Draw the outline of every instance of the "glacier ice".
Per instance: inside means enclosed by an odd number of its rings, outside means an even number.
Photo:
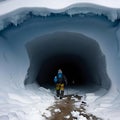
[[[116,112],[112,112],[120,106],[119,99],[119,81],[120,69],[119,71],[120,65],[120,28],[119,21],[120,13],[119,9],[110,8],[99,6],[92,4],[75,4],[63,9],[57,10],[45,8],[26,8],[18,9],[14,11],[4,15],[0,16],[0,84],[0,98],[1,96],[0,102],[2,105],[0,111],[0,119],[9,119],[12,115],[16,120],[18,115],[24,116],[24,114],[31,116],[32,113],[25,113],[20,111],[20,114],[14,113],[16,111],[15,104],[22,107],[20,110],[26,109],[21,105],[25,104],[30,105],[33,101],[38,103],[39,100],[43,102],[42,100],[33,93],[27,91],[24,84],[26,79],[31,76],[28,75],[28,71],[32,64],[29,58],[31,58],[28,53],[26,46],[28,43],[44,36],[54,34],[52,35],[56,36],[56,32],[58,33],[62,32],[63,33],[73,33],[82,35],[86,38],[92,39],[96,41],[100,48],[105,58],[106,64],[106,72],[109,78],[111,85],[106,95],[102,95],[101,99],[96,99],[95,103],[90,105],[93,105],[93,112],[103,110],[103,107],[110,108],[107,112],[114,113],[110,116],[114,117],[120,111],[118,108]],[[32,104],[29,108],[34,112],[39,112],[39,109],[37,107],[37,103],[35,111],[32,107]],[[49,99],[49,95],[49,91],[47,91],[48,97],[44,96],[43,95],[43,99]],[[30,75],[34,73],[36,77],[36,72],[36,67],[35,67]],[[45,90],[41,88],[40,94]],[[36,120],[41,116],[36,116]],[[7,111],[8,107],[10,108],[10,111]],[[70,46],[66,46],[66,50]],[[34,101],[36,97],[38,101]],[[101,67],[104,64],[100,64]],[[44,42],[40,44],[45,44]]]

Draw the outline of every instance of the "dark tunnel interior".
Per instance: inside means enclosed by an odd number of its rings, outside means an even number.
[[[84,85],[92,85],[96,86],[96,85],[106,89],[109,89],[111,83],[106,71],[106,63],[104,54],[103,54],[97,41],[87,37],[79,33],[67,32],[56,32],[54,33],[49,34],[42,36],[41,36],[33,40],[26,44],[26,46],[30,61],[30,65],[28,69],[27,77],[25,81],[25,85],[29,84],[36,83],[41,86],[45,87],[50,86],[54,86],[53,78],[56,75],[59,68],[62,69],[63,73],[66,77],[69,85],[75,85],[79,86]]]
[[[43,62],[38,74],[37,78],[37,82],[40,86],[41,84],[43,87],[45,82],[50,85],[53,85],[54,84],[53,80],[55,75],[57,75],[58,68],[62,70],[64,75],[66,76],[68,83],[68,85],[81,85],[88,84],[90,79],[92,80],[93,79],[90,73],[90,71],[88,67],[86,65],[85,61],[80,58],[80,57],[76,55],[66,54],[62,54],[64,55],[60,55],[52,56],[52,57],[47,59]]]

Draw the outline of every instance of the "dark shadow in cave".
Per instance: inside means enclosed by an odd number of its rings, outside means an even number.
[[[88,85],[92,84],[94,86],[98,85],[99,86],[108,90],[110,87],[111,83],[106,71],[106,66],[105,57],[100,48],[99,44],[94,40],[83,35],[79,33],[67,32],[54,32],[56,33],[49,34],[42,36],[39,37],[34,40],[33,40],[26,44],[27,49],[30,61],[30,68],[29,66],[27,77],[25,81],[25,85],[35,83],[35,82],[44,87],[48,85],[54,85],[53,80],[54,77],[57,72],[58,69],[61,68],[66,76],[70,85],[71,85],[73,79],[74,80],[75,80],[76,85]]]
[[[90,73],[90,71],[88,67],[86,65],[85,61],[80,58],[80,57],[76,55],[66,54],[60,54],[62,55],[58,55],[52,56],[52,57],[45,60],[42,64],[39,71],[37,78],[37,83],[42,86],[52,85],[54,84],[53,80],[55,75],[57,75],[57,71],[58,69],[62,69],[62,70],[68,81],[68,85],[80,85],[93,84],[90,82],[95,82],[91,80],[93,79]],[[73,82],[74,80],[74,84]],[[46,81],[46,85],[45,83]],[[90,80],[92,81],[89,81]]]

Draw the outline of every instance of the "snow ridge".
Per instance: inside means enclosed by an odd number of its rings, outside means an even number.
[[[67,7],[63,9],[54,9],[39,7],[25,7],[17,9],[16,10],[11,12],[4,15],[1,15],[0,22],[0,31],[4,29],[11,24],[15,25],[16,26],[21,23],[22,23],[27,19],[29,14],[31,14],[37,16],[45,16],[43,17],[50,16],[52,13],[57,14],[66,14],[71,16],[74,15],[79,15],[79,14],[84,16],[85,15],[95,15],[102,16],[102,15],[107,17],[110,21],[114,22],[116,20],[120,18],[120,11],[119,9],[104,7],[106,6],[101,6],[93,4],[89,4],[81,3],[82,4],[78,3],[80,4],[75,4]]]

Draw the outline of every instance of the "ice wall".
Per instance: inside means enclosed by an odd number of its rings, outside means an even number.
[[[95,40],[89,38],[79,33],[69,32],[56,32],[54,33],[45,35],[37,38],[38,39],[33,40],[26,45],[30,61],[30,66],[28,72],[28,78],[26,78],[25,83],[28,84],[33,83],[31,82],[36,82],[37,75],[40,74],[40,78],[41,83],[47,84],[48,82],[50,85],[50,81],[53,81],[54,76],[54,72],[61,66],[63,71],[64,67],[67,67],[66,73],[68,78],[68,83],[70,82],[69,80],[72,79],[77,79],[78,83],[82,81],[82,77],[77,78],[78,75],[73,75],[77,77],[75,78],[69,77],[70,75],[68,74],[74,74],[75,72],[74,66],[72,72],[73,73],[67,72],[70,68],[70,64],[69,66],[64,65],[68,63],[78,66],[76,73],[79,72],[78,74],[84,74],[83,71],[86,71],[86,77],[83,81],[87,84],[91,84],[94,83],[99,86],[108,90],[110,87],[111,82],[106,72],[106,62],[104,54],[102,53],[98,44]],[[81,66],[82,64],[84,69],[80,70]],[[53,74],[53,76],[49,74],[47,73],[49,73]],[[39,74],[39,69],[41,70],[40,72]],[[44,79],[44,75],[46,76]],[[42,65],[45,64],[47,65]],[[53,73],[51,72],[54,71]]]
[[[16,26],[24,21],[29,13],[30,13],[37,16],[48,16],[52,13],[65,13],[71,16],[77,14],[90,14],[101,15],[99,16],[103,15],[106,16],[109,20],[114,22],[116,20],[120,18],[120,13],[119,8],[112,8],[101,6],[95,4],[85,3],[76,3],[78,4],[74,4],[67,7],[66,5],[64,8],[59,8],[59,9],[51,7],[50,6],[46,8],[46,6],[42,6],[41,4],[41,6],[37,5],[34,7],[34,5],[30,7],[31,6],[26,7],[28,6],[19,6],[18,4],[13,4],[13,8],[10,3],[11,8],[10,6],[8,9],[4,10],[5,5],[4,4],[0,6],[1,7],[0,11],[1,9],[0,16],[1,16],[0,23],[0,30],[4,29],[6,27],[10,24],[12,23],[12,24],[16,25]],[[10,9],[15,8],[12,10]],[[16,7],[14,6],[16,5]],[[8,3],[9,5],[9,2]]]
[[[113,87],[114,85],[116,89],[119,89],[119,76],[120,72],[119,70],[120,64],[119,57],[120,51],[119,46],[120,42],[119,33],[120,32],[119,27],[119,10],[117,9],[113,9],[94,5],[90,4],[78,4],[59,10],[54,10],[42,8],[43,9],[37,8],[22,8],[2,16],[1,15],[0,22],[0,30],[1,28],[0,35],[0,76],[1,88],[7,85],[9,85],[9,87],[21,87],[19,88],[24,87],[24,81],[27,76],[27,71],[29,67],[30,63],[27,51],[25,45],[30,41],[40,36],[45,35],[49,33],[53,33],[57,31],[64,31],[69,32],[80,33],[84,35],[97,41],[98,45],[99,44],[102,51],[105,56],[107,68],[107,73],[111,80]]]
[[[96,110],[103,109],[102,106],[107,105],[110,109],[107,111],[113,113],[116,118],[117,112],[113,112],[113,109],[118,110],[119,115],[119,101],[120,97],[119,93],[120,89],[119,85],[120,83],[119,78],[120,72],[119,67],[120,69],[120,25],[119,23],[120,13],[119,9],[116,9],[98,6],[91,4],[78,4],[62,9],[56,10],[45,8],[26,8],[18,9],[15,11],[0,16],[0,92],[0,98],[1,96],[0,102],[5,103],[11,102],[6,99],[11,96],[14,97],[14,95],[8,93],[15,92],[19,94],[24,87],[24,82],[27,77],[27,73],[31,63],[29,57],[30,57],[26,48],[27,44],[32,41],[43,36],[57,32],[68,32],[77,33],[83,35],[88,38],[96,41],[100,47],[100,49],[105,56],[106,64],[106,70],[107,74],[111,81],[111,88],[108,94],[102,100],[102,97],[100,101],[98,100],[92,104],[92,108]],[[25,96],[29,97],[28,93],[25,92]],[[20,88],[21,90],[15,91]],[[104,83],[104,78],[103,81]],[[98,109],[97,107],[98,104]]]

